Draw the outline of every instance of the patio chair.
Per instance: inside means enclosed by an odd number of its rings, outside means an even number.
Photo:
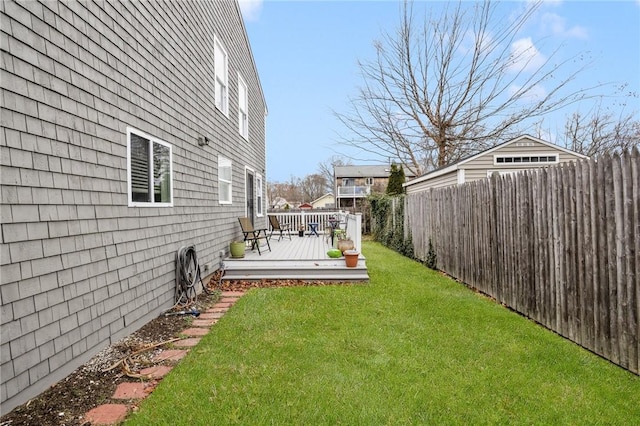
[[[339,216],[330,216],[327,221],[326,228],[331,231],[325,234],[326,243],[333,247],[334,245],[334,238],[339,235],[343,233],[346,237],[346,221],[342,221]]]
[[[270,252],[271,250],[268,237],[266,228],[255,229],[252,224],[250,218],[246,217],[238,218],[242,231],[244,235],[244,241],[251,241],[251,249],[257,248],[260,255],[261,255],[260,246],[260,240],[264,239]]]
[[[277,216],[273,215],[268,215],[271,227],[271,232],[269,236],[270,239],[275,231],[279,231],[279,235],[278,242],[283,237],[283,233],[286,232],[291,241],[291,237],[290,233],[291,229],[291,224],[280,224]]]

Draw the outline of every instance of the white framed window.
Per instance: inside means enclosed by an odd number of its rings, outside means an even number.
[[[372,177],[369,177],[365,178],[365,185],[368,186],[373,186],[374,182],[374,178]]]
[[[228,55],[226,50],[218,38],[214,35],[214,56],[215,92],[215,106],[225,114],[228,116]]]
[[[256,188],[256,212],[257,216],[263,216],[263,180],[261,174],[256,174],[256,178],[255,182]]]
[[[514,155],[494,155],[494,165],[508,165],[531,164],[557,164],[559,161],[559,154],[546,154],[536,154]]]
[[[173,175],[172,166],[172,146],[167,143],[136,129],[127,127],[127,162],[128,184],[128,206],[133,207],[173,207],[172,180]]]
[[[232,204],[232,161],[222,156],[218,156],[218,169],[219,203],[222,204]]]
[[[242,77],[238,74],[238,103],[239,107],[238,116],[238,128],[240,135],[247,139],[249,134],[248,131],[248,89],[246,84]]]

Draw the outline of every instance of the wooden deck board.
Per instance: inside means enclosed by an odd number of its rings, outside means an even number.
[[[347,268],[344,258],[332,259],[328,257],[326,253],[330,247],[330,243],[325,235],[300,237],[295,234],[290,239],[286,236],[279,240],[275,236],[270,241],[271,251],[269,251],[265,242],[260,248],[262,254],[259,254],[257,249],[246,251],[244,259],[225,258],[225,273],[223,279],[291,279],[314,280],[356,281],[369,280],[364,256],[360,255],[358,266],[354,268]]]

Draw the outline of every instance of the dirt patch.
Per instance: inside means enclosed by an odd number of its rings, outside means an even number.
[[[161,316],[154,319],[134,333],[101,351],[85,364],[38,396],[0,418],[0,426],[69,426],[90,425],[83,419],[86,412],[100,405],[114,402],[111,398],[117,386],[121,383],[139,379],[133,379],[128,374],[135,375],[142,369],[159,364],[151,359],[163,350],[171,347],[171,343],[155,346],[173,339],[189,326],[194,317],[188,316]],[[198,298],[197,310],[202,311],[213,305],[219,298],[220,291],[244,291],[254,288],[287,287],[316,285],[335,285],[335,282],[308,282],[296,280],[227,281],[220,283],[219,274],[215,274],[207,286],[213,294],[201,294]],[[125,358],[127,363],[120,362],[116,368],[109,368]]]

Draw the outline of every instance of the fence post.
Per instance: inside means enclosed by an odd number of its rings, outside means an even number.
[[[360,252],[362,248],[361,244],[362,238],[361,239],[362,231],[361,227],[362,225],[362,213],[356,213],[355,216],[355,239],[354,243],[356,250],[360,250]]]

